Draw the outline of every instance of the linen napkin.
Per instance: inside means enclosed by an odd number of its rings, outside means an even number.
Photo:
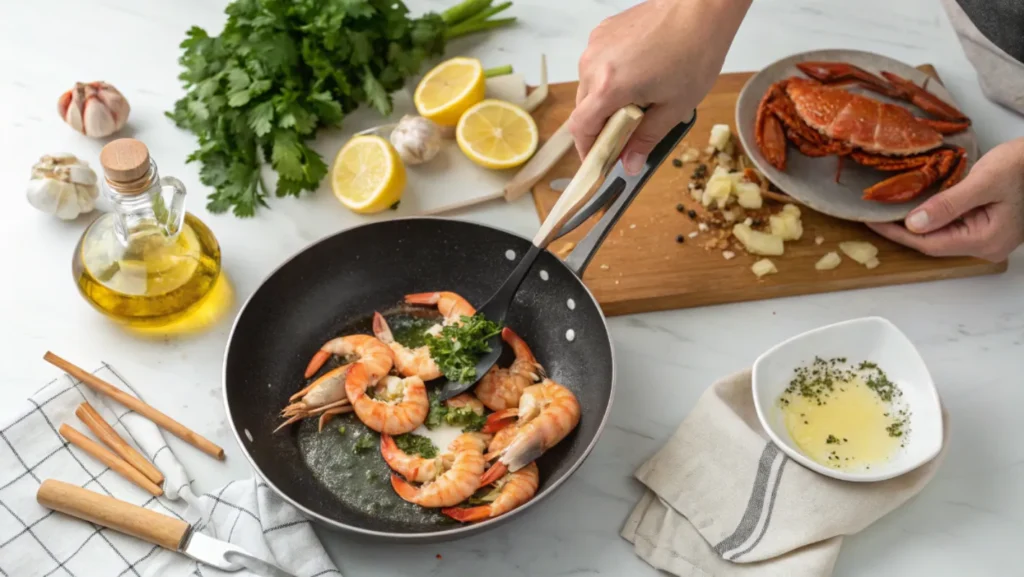
[[[148,419],[94,392],[66,374],[36,391],[18,411],[0,418],[0,576],[21,577],[47,576],[98,577],[129,576],[253,576],[249,571],[224,572],[135,538],[44,508],[36,502],[36,491],[43,480],[53,478],[185,520],[202,533],[232,543],[300,577],[341,575],[327,555],[308,521],[263,482],[254,478],[234,481],[203,496],[194,494],[189,476],[167,444],[161,430]],[[73,414],[80,402],[88,401],[118,433],[152,462],[165,475],[164,495],[157,499],[63,439],[56,430],[63,421],[90,437],[92,432]],[[124,391],[140,396],[113,368],[104,363],[94,374]]]
[[[970,19],[956,0],[941,0],[967,58],[975,69],[981,89],[988,99],[1020,114],[1024,115],[1024,65],[987,38]]]
[[[948,416],[944,413],[945,443],[939,455],[918,469],[893,479],[872,483],[844,482],[820,475],[790,460],[768,437],[757,418],[751,391],[751,371],[746,369],[712,384],[664,447],[634,473],[648,489],[622,528],[621,535],[634,545],[635,553],[655,568],[680,576],[772,576],[797,577],[830,575],[845,535],[856,534],[915,495],[931,479],[944,458],[948,445]]]

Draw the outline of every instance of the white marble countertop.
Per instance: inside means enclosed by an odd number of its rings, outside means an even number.
[[[1024,258],[1018,250],[1004,275],[613,318],[610,322],[622,384],[610,424],[589,460],[544,507],[509,525],[461,542],[426,546],[367,545],[324,533],[326,546],[345,575],[654,575],[617,533],[641,491],[631,472],[668,437],[706,386],[719,376],[750,364],[760,352],[784,338],[816,326],[862,315],[885,315],[909,334],[928,363],[952,418],[951,446],[946,462],[930,485],[915,499],[866,530],[846,540],[834,573],[841,576],[1010,574],[1021,570],[1017,554],[1024,534],[1024,444],[1019,443],[1024,392],[1019,376],[1024,368]],[[117,329],[89,308],[78,295],[70,271],[71,252],[87,220],[63,223],[29,208],[22,193],[31,165],[41,154],[67,150],[97,164],[101,143],[74,134],[55,114],[56,97],[78,80],[108,80],[130,97],[134,136],[148,143],[164,174],[178,175],[193,192],[189,208],[212,227],[224,250],[224,265],[238,295],[234,309],[280,261],[309,242],[360,221],[339,207],[325,188],[315,197],[276,202],[250,221],[206,213],[195,166],[183,163],[196,142],[161,116],[178,96],[178,44],[191,24],[219,32],[224,1],[47,0],[8,3],[0,20],[0,44],[4,73],[0,79],[0,168],[8,206],[0,215],[6,249],[1,317],[4,325],[0,369],[0,408],[20,400],[59,372],[40,358],[46,349],[88,366],[102,359],[114,364],[154,404],[225,447],[228,460],[220,464],[172,438],[172,442],[202,491],[252,473],[226,426],[220,391],[221,358],[231,319],[198,337],[141,339]],[[1024,133],[1024,121],[986,101],[937,0],[818,2],[807,0],[757,0],[726,60],[725,71],[753,70],[794,52],[832,46],[878,51],[913,64],[931,62],[975,124],[983,148]],[[624,0],[515,0],[519,27],[452,47],[538,77],[538,51],[548,55],[552,81],[573,80],[591,27],[631,3]],[[510,206],[500,202],[457,215],[530,235],[539,222],[528,197]],[[409,2],[414,10],[446,6],[447,1]]]

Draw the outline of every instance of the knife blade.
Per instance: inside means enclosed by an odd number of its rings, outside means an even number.
[[[218,540],[198,532],[187,522],[64,482],[48,478],[39,487],[36,497],[40,504],[51,509],[109,528],[183,554],[199,562],[223,570],[232,572],[247,569],[262,577],[297,577],[233,544]]]

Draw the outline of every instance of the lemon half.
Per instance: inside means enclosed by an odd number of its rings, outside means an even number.
[[[454,57],[441,63],[429,71],[418,84],[413,96],[415,106],[420,115],[442,126],[455,126],[461,116],[467,109],[484,99],[486,91],[484,71],[480,61],[474,58]]]
[[[375,213],[385,210],[399,201],[406,185],[406,175],[405,168],[397,152],[391,144],[383,138],[375,135],[361,135],[353,138],[344,145],[336,156],[331,169],[331,183],[333,192],[339,201],[352,211],[363,214]]]
[[[516,167],[526,162],[537,149],[539,138],[537,125],[531,115],[521,108],[506,101],[487,99],[469,108],[460,119],[456,127],[456,140],[463,153],[478,165],[491,169],[504,169]]]

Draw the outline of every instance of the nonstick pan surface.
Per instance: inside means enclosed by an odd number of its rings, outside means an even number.
[[[692,122],[678,126],[651,153],[646,170],[638,177],[624,177],[619,164],[589,205],[565,227],[569,229],[605,208],[603,216],[564,263],[549,252],[541,252],[517,294],[505,323],[525,340],[550,377],[573,391],[581,404],[580,422],[568,436],[537,459],[541,482],[535,497],[524,505],[489,521],[464,525],[400,500],[387,485],[391,498],[375,509],[374,496],[345,488],[354,473],[387,478],[387,467],[379,455],[379,444],[361,458],[358,472],[329,461],[338,452],[352,447],[331,445],[339,438],[338,423],[358,423],[352,414],[337,417],[318,434],[314,417],[273,434],[289,397],[307,383],[302,377],[307,362],[326,340],[359,331],[368,335],[373,313],[395,311],[406,293],[454,290],[478,307],[493,294],[532,245],[529,240],[497,228],[442,218],[413,218],[379,222],[345,230],[307,247],[275,270],[243,305],[229,336],[223,369],[225,406],[234,434],[247,458],[270,487],[309,516],[328,528],[371,537],[407,541],[438,541],[456,539],[506,523],[532,507],[538,506],[580,466],[593,448],[610,413],[615,375],[612,347],[604,317],[597,302],[579,277],[597,248],[645,182],[691,126]],[[403,506],[419,514],[401,515]],[[508,366],[509,350],[499,365]]]
[[[370,533],[414,536],[461,529],[461,525],[430,522],[400,522],[365,513],[361,507],[345,502],[314,476],[300,448],[297,431],[303,426],[315,428],[315,420],[271,434],[280,422],[279,412],[287,403],[289,396],[304,386],[303,371],[314,351],[348,327],[368,325],[374,311],[394,310],[406,293],[454,290],[479,307],[500,285],[530,246],[530,241],[501,230],[454,220],[432,219],[404,219],[371,224],[344,231],[309,247],[273,273],[246,303],[237,320],[230,339],[224,367],[226,403],[232,425],[247,455],[266,482],[307,513],[334,527]],[[506,323],[526,341],[551,378],[574,391],[581,404],[581,422],[569,436],[537,460],[542,480],[537,496],[529,503],[538,503],[577,467],[595,442],[611,403],[614,371],[611,346],[605,320],[594,298],[571,270],[548,252],[541,254],[518,292]],[[338,435],[336,422],[319,435]],[[508,520],[514,515],[504,515],[496,521]]]

